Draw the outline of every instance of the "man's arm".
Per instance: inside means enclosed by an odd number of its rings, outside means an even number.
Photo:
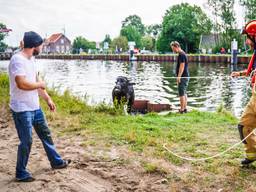
[[[246,74],[247,70],[243,70],[245,71],[235,71],[231,73],[232,78],[233,77],[246,76]]]
[[[38,89],[38,93],[41,98],[43,98],[43,100],[47,102],[50,98],[51,100],[51,97],[50,97],[45,89]]]
[[[55,112],[56,108],[55,104],[54,103],[49,95],[45,89],[38,89],[38,92],[39,96],[43,98],[44,101],[45,99],[45,103],[46,102],[48,106],[51,111]]]
[[[45,83],[42,81],[37,82],[33,83],[28,81],[25,76],[21,76],[17,75],[15,78],[15,82],[16,82],[18,88],[22,90],[28,91],[35,90],[40,88],[41,89],[45,89]]]
[[[46,102],[48,106],[51,111],[55,112],[56,108],[55,104],[54,103],[49,95],[46,90],[47,89],[38,89],[38,93],[41,98]],[[39,82],[43,82],[39,74],[39,72],[38,71],[36,78],[38,83]]]
[[[184,71],[185,67],[185,63],[180,63],[178,75],[177,80],[178,85],[180,83],[181,77]]]

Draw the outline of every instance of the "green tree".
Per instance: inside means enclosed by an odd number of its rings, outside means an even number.
[[[112,40],[111,39],[110,35],[108,34],[106,34],[104,39],[102,43],[106,42],[110,45]]]
[[[208,0],[208,4],[215,16],[215,21],[214,26],[215,32],[221,35],[221,39],[220,39],[216,41],[220,43],[220,47],[230,48],[230,44],[232,40],[232,39],[236,38],[236,40],[239,36],[239,32],[236,29],[236,21],[235,16],[234,5],[235,1],[233,0]]]
[[[234,0],[223,0],[221,6],[221,12],[220,16],[223,22],[222,21],[222,25],[223,33],[225,38],[224,39],[224,43],[229,46],[233,38],[234,38],[237,36],[236,23],[234,7]]]
[[[200,7],[196,5],[192,6],[187,3],[183,3],[181,4],[172,6],[169,10],[167,10],[165,15],[163,19],[162,27],[162,31],[158,39],[157,45],[158,51],[163,52],[170,51],[169,43],[174,40],[180,42],[181,46],[188,52],[196,52],[198,48],[201,34],[209,34],[212,28],[212,24],[210,20]]]
[[[220,32],[220,28],[221,28],[219,23],[220,9],[220,1],[218,0],[214,1],[216,0],[208,0],[207,2],[209,10],[210,10],[214,17],[213,31],[216,33],[219,33]]]
[[[4,52],[8,46],[3,42],[4,39],[7,35],[7,33],[1,33],[0,31],[0,52]],[[5,25],[2,23],[0,23],[0,29],[6,29],[6,25]]]
[[[134,26],[128,25],[130,26],[123,27],[121,30],[120,35],[126,37],[128,41],[135,41],[136,45],[136,47],[141,48],[141,39],[142,37],[139,31]]]
[[[162,53],[166,52],[170,52],[171,51],[170,48],[170,42],[174,40],[174,38],[169,38],[168,39],[167,34],[162,34],[162,32],[156,42],[156,46],[158,51]]]
[[[129,27],[127,26],[132,26],[137,29],[137,30],[141,35],[142,37],[145,33],[145,27],[140,17],[136,15],[131,15],[127,17],[127,19],[126,17],[124,21],[122,21],[122,28]]]
[[[94,42],[89,41],[83,37],[79,36],[80,37],[76,37],[73,43],[73,53],[78,53],[81,47],[82,50],[83,48],[83,51],[88,52],[89,49],[96,49],[96,43]]]
[[[247,22],[256,18],[256,0],[240,0],[240,4],[245,8],[245,18],[246,22]]]
[[[121,47],[122,51],[127,51],[128,49],[128,42],[127,38],[123,36],[119,36],[119,37],[113,39],[113,41],[112,41],[110,46],[112,50],[116,50],[116,48],[120,49]]]
[[[110,35],[108,34],[106,34],[104,39],[101,43],[100,41],[100,47],[104,47],[104,42],[105,42],[109,43],[107,44],[110,45],[112,41]]]
[[[152,50],[150,51],[154,50],[154,39],[150,36],[146,36],[142,37],[142,41],[141,39],[142,44],[142,48],[145,48],[147,50]]]
[[[152,37],[153,39],[153,49],[151,50],[156,50],[156,42],[158,37],[162,30],[162,25],[158,24],[153,24],[146,27],[146,33],[147,35]]]
[[[162,26],[159,24],[152,24],[154,25],[150,25],[146,27],[146,34],[153,37],[155,40],[157,37],[160,33],[162,29]]]

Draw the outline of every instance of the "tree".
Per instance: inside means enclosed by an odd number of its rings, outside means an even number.
[[[123,27],[121,30],[120,35],[126,37],[128,41],[135,41],[136,45],[136,47],[141,48],[141,39],[142,37],[139,31],[134,26],[128,25],[130,26]]]
[[[147,50],[151,50],[151,52],[154,48],[154,39],[150,36],[146,36],[142,37],[142,41],[141,39],[142,44],[142,48],[145,48]]]
[[[7,50],[8,45],[3,42],[0,42],[0,52],[5,52],[6,48]]]
[[[8,46],[9,45],[6,45],[3,41],[4,39],[7,35],[7,33],[1,33],[0,31],[0,52],[4,52]],[[6,25],[5,25],[2,23],[0,23],[0,29],[6,29]]]
[[[112,40],[111,39],[110,35],[108,34],[105,35],[105,40],[104,38],[103,43],[106,42],[110,45]]]
[[[100,47],[104,47],[104,43],[107,42],[108,44],[109,45],[110,45],[112,41],[110,35],[108,34],[106,34],[104,39],[101,43],[100,41]]]
[[[137,29],[137,30],[141,35],[142,37],[145,33],[145,27],[140,17],[136,15],[131,15],[127,17],[127,19],[126,17],[124,21],[122,21],[122,28],[129,27],[127,26],[132,26]]]
[[[233,0],[208,0],[208,4],[210,9],[212,9],[212,11],[215,16],[215,21],[214,28],[216,33],[221,34],[221,39],[218,39],[217,42],[220,42],[219,45],[221,47],[229,48],[232,39],[239,37],[238,31],[236,29],[236,21],[235,16],[234,5],[235,1]]]
[[[128,42],[127,38],[123,36],[119,36],[119,37],[113,39],[113,41],[112,41],[110,46],[112,50],[116,50],[116,48],[120,49],[121,47],[122,51],[127,51],[128,49]]]
[[[182,4],[172,6],[169,10],[167,10],[163,19],[162,27],[162,31],[158,39],[157,45],[158,51],[163,52],[170,51],[170,47],[169,45],[171,41],[178,41],[181,45],[188,52],[196,52],[198,48],[201,34],[209,34],[212,28],[212,24],[210,20],[200,7],[196,6],[197,5],[192,6],[187,3],[180,3]]]
[[[76,37],[73,43],[73,53],[78,53],[80,49],[83,49],[83,51],[88,52],[89,49],[96,49],[96,44],[95,42],[91,42],[84,38],[84,37],[78,36],[80,37]]]
[[[151,50],[156,50],[156,41],[158,37],[162,30],[162,25],[158,24],[152,24],[154,25],[150,25],[146,27],[146,33],[147,35],[152,37],[153,39],[152,38],[153,42],[153,49]]]
[[[220,1],[222,2],[221,7],[221,12],[220,16],[223,22],[222,21],[222,26],[224,37],[224,41],[226,45],[230,45],[230,44],[232,40],[236,35],[237,30],[236,29],[236,21],[234,11],[234,0],[223,0],[225,1]]]
[[[245,18],[246,22],[247,22],[256,18],[256,0],[240,0],[240,4],[245,8]]]
[[[150,25],[146,27],[146,34],[153,37],[155,40],[157,37],[160,33],[162,29],[162,26],[159,24],[152,24],[154,25]]]
[[[170,49],[170,42],[174,40],[173,38],[167,38],[167,37],[166,33],[165,35],[161,33],[159,38],[157,39],[156,46],[158,51],[164,53],[164,52],[168,52],[172,51]]]
[[[217,0],[208,0],[207,2],[209,10],[211,11],[214,16],[214,19],[213,30],[215,33],[219,33],[220,31],[219,17],[220,13],[219,15],[220,10],[220,6],[219,2],[221,1]]]

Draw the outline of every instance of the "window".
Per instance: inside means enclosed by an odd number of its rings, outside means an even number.
[[[56,48],[56,52],[60,53],[58,52],[60,52],[60,48],[57,44]]]
[[[64,39],[61,39],[61,44],[64,44]]]
[[[65,49],[64,51],[64,46],[61,46],[61,53],[64,53]]]

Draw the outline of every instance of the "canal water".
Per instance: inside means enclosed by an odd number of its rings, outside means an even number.
[[[156,103],[163,103],[172,104],[178,106],[179,102],[177,95],[177,88],[176,81],[173,77],[175,76],[175,63],[138,62],[101,61],[67,60],[43,60],[37,60],[38,69],[47,82],[48,86],[56,88],[62,93],[66,89],[70,90],[73,94],[82,98],[86,98],[86,102],[92,105],[104,102],[107,104],[112,104],[111,93],[114,86],[116,77],[121,75],[129,77],[135,84],[134,86],[136,99],[146,99]],[[235,115],[239,117],[249,98],[247,86],[247,81],[245,78],[231,79],[229,76],[231,69],[229,65],[225,64],[209,64],[189,63],[189,69],[191,77],[199,77],[204,76],[208,78],[191,78],[188,89],[188,106],[204,111],[215,111],[219,106],[223,104],[225,108],[229,109]],[[0,72],[7,72],[7,69],[9,61],[0,61]],[[242,69],[246,66],[237,66]]]

